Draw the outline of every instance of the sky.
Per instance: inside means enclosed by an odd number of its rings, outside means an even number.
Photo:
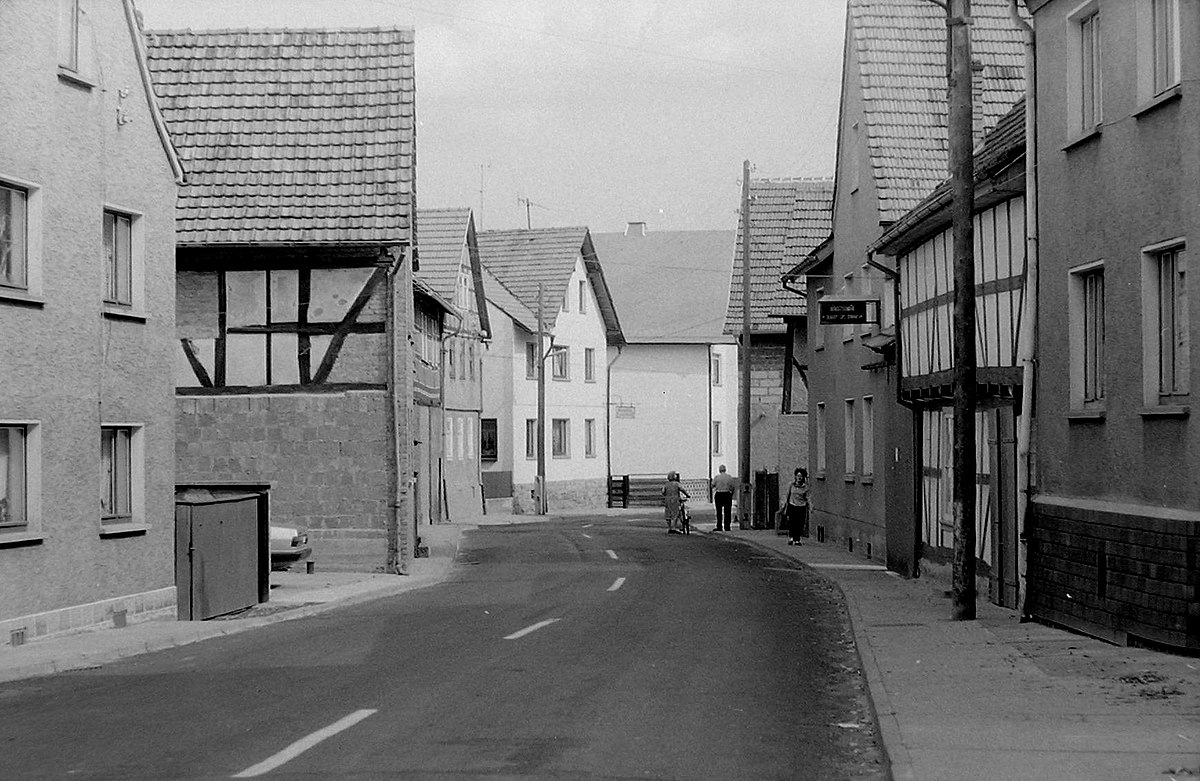
[[[647,222],[647,231],[736,229],[743,159],[752,161],[752,177],[832,176],[846,0],[135,0],[148,29],[410,27],[415,30],[418,207],[472,207],[483,229],[585,225],[595,232],[621,231],[629,221]]]

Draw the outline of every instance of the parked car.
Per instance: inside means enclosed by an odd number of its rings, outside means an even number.
[[[307,534],[295,528],[270,525],[270,555],[272,571],[282,571],[290,569],[293,565],[310,557],[312,553],[312,549],[308,544]]]

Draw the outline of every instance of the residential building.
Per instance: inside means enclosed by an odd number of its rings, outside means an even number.
[[[848,0],[831,238],[792,270],[789,276],[806,277],[809,312],[817,312],[820,299],[874,301],[872,324],[822,325],[817,317],[809,317],[809,400],[814,412],[809,432],[813,480],[813,529],[825,537],[906,574],[917,574],[918,508],[913,476],[916,462],[914,416],[898,402],[900,377],[894,334],[894,312],[881,304],[894,298],[896,269],[872,258],[868,250],[888,226],[901,219],[947,176],[946,10],[924,0]],[[972,10],[976,139],[981,139],[1024,93],[1023,42],[1009,0],[974,0]]]
[[[483,513],[480,453],[484,341],[491,337],[473,216],[469,208],[418,210],[417,234],[419,267],[414,279],[416,300],[414,337],[418,343],[416,348],[415,421],[416,508],[419,521],[436,522],[477,520]]]
[[[1019,502],[1025,491],[1018,481],[1018,417],[1028,397],[1023,390],[1023,370],[1028,354],[1025,307],[1029,297],[1026,284],[1025,103],[1023,99],[987,134],[975,153],[975,198],[974,241],[976,344],[975,556],[979,575],[987,579],[990,600],[1013,609],[1020,603]],[[884,316],[867,339],[898,338],[899,403],[913,412],[913,426],[920,436],[910,478],[917,487],[916,555],[925,571],[940,567],[948,580],[954,549],[954,419],[953,386],[954,277],[951,185],[948,179],[886,230],[868,251],[887,268],[896,269],[897,300],[883,299]],[[863,440],[870,440],[873,409],[862,408]],[[872,454],[863,448],[863,473],[870,471]]]
[[[1032,0],[1037,64],[1037,152],[1040,248],[1034,481],[1030,514],[1027,612],[1035,617],[1112,639],[1200,650],[1200,625],[1195,575],[1200,567],[1200,428],[1190,413],[1200,378],[1191,337],[1200,303],[1187,275],[1200,225],[1200,7],[1191,0],[1098,0],[1090,3]]]
[[[652,475],[664,480],[667,471],[677,471],[691,491],[699,486],[698,498],[706,496],[708,482],[723,463],[733,475],[739,474],[737,345],[723,331],[730,279],[729,260],[735,237],[733,231],[647,231],[645,223],[632,222],[625,232],[592,234],[615,304],[622,315],[622,330],[627,344],[611,349],[605,365],[596,365],[595,372],[609,371],[609,473],[613,475]]]
[[[824,178],[753,179],[750,184],[750,268],[751,280],[750,333],[750,470],[791,474],[794,469],[809,464],[807,441],[808,384],[803,359],[806,340],[807,303],[800,288],[781,288],[781,277],[829,235],[833,180]],[[733,255],[731,281],[724,332],[740,342],[743,329],[743,226],[740,220]],[[741,366],[735,368],[740,384]]]
[[[609,347],[623,344],[624,338],[608,287],[587,227],[484,231],[478,237],[482,265],[500,284],[484,284],[491,304],[495,304],[497,334],[484,359],[483,419],[488,431],[507,432],[508,439],[498,441],[498,448],[512,453],[484,463],[485,485],[502,488],[504,467],[511,466],[511,507],[514,512],[532,512],[537,471],[538,419],[538,362],[544,361],[546,401],[544,422],[545,496],[549,509],[605,507],[606,497],[606,455],[608,443],[604,426],[608,400],[608,376],[601,366]],[[544,330],[544,353],[538,354],[538,321]],[[526,319],[533,313],[532,331],[519,322]],[[510,322],[501,328],[499,322],[507,312]],[[520,311],[510,299],[516,299],[527,311]]]
[[[0,4],[0,237],[0,644],[16,644],[42,636],[101,623],[116,624],[174,612],[174,420],[171,369],[173,364],[175,199],[183,171],[169,141],[151,87],[135,10],[130,0],[87,0],[57,3],[17,0]]]
[[[403,570],[412,554],[411,464],[413,377],[409,336],[413,298],[411,274],[415,199],[413,38],[411,30],[351,29],[346,30],[149,32],[150,65],[173,139],[196,176],[179,193],[177,253],[177,477],[180,483],[269,484],[272,522],[307,529],[315,558],[323,569]],[[352,85],[356,100],[343,99]]]

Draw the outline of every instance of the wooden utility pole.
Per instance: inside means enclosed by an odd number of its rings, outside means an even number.
[[[536,515],[546,515],[547,505],[545,493],[546,473],[545,442],[546,389],[545,364],[544,284],[538,283],[537,336],[537,365],[536,369],[537,385],[537,415],[536,430],[537,442],[536,446],[537,466],[537,474],[535,480],[535,493]]]
[[[953,458],[954,478],[952,506],[954,529],[952,588],[952,620],[973,620],[976,616],[976,525],[976,432],[975,419],[976,397],[976,330],[973,237],[974,188],[972,67],[970,30],[971,18],[970,0],[947,0],[949,174],[951,179],[954,276],[954,363],[952,372],[954,424]]]
[[[750,161],[745,160],[743,169],[742,192],[742,296],[741,379],[739,411],[739,458],[740,466],[739,529],[750,529],[752,492],[751,481],[751,446],[750,415],[751,355],[750,349],[751,331],[751,277],[750,254],[751,239],[750,206]]]

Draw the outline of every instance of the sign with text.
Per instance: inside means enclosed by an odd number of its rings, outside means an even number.
[[[823,325],[840,325],[878,323],[878,301],[874,299],[822,299],[818,301],[819,311],[819,323]]]

